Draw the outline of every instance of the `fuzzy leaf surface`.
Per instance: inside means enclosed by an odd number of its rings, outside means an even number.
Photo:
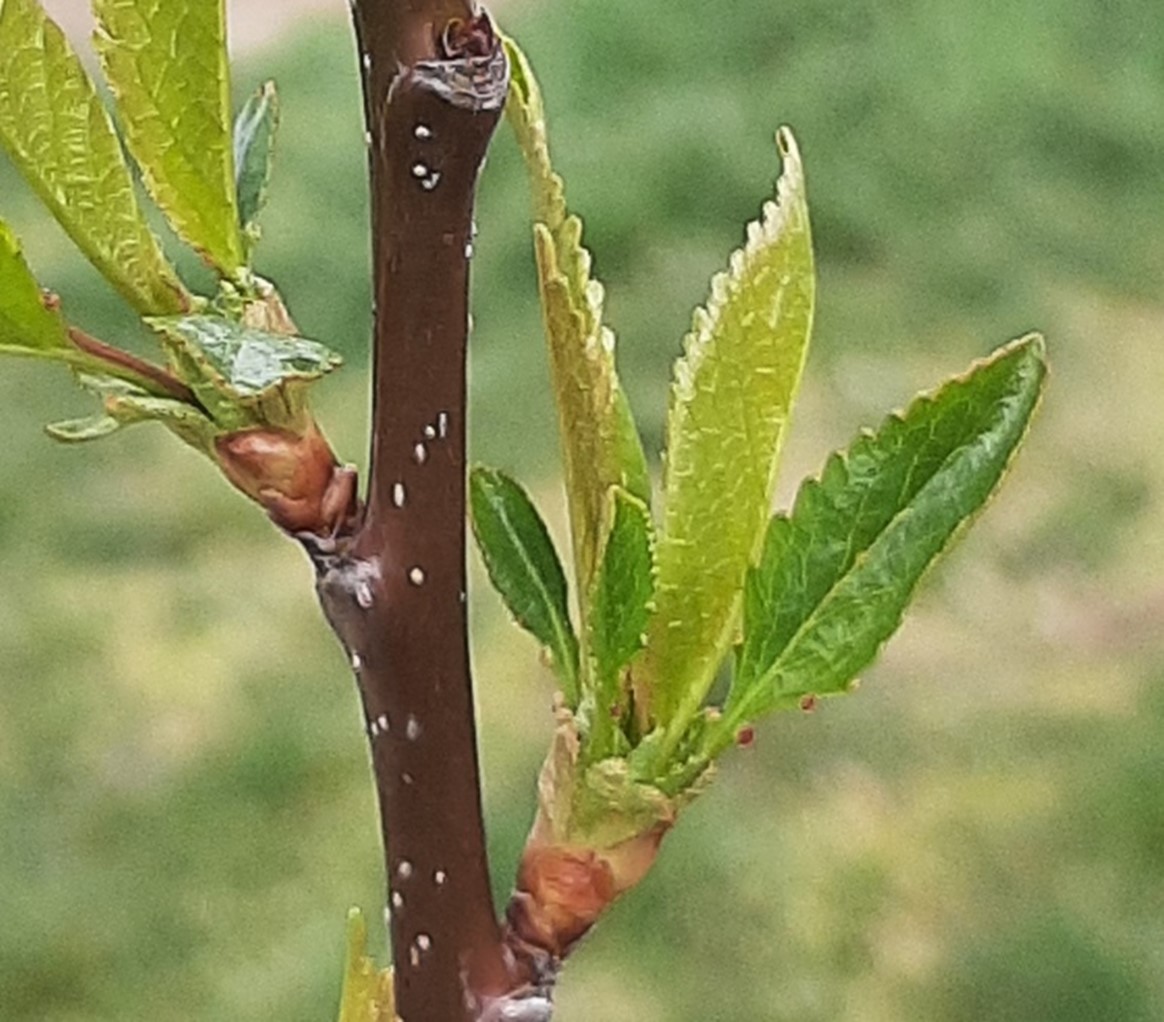
[[[476,466],[469,475],[469,501],[473,531],[491,581],[516,621],[549,650],[553,667],[572,706],[578,704],[578,642],[569,617],[567,581],[547,528],[530,498],[518,483],[498,470]]]
[[[600,758],[627,750],[616,747],[615,720],[625,709],[625,669],[644,643],[645,632],[653,605],[655,579],[654,556],[654,530],[649,510],[641,501],[624,490],[615,488],[608,496],[607,525],[590,601],[587,628],[588,679],[585,685],[593,703],[593,714],[586,752],[588,758]]]
[[[62,32],[33,0],[5,0],[0,6],[0,140],[18,170],[87,258],[140,314],[176,313],[187,307],[187,295],[140,212],[130,173],[109,116],[92,83]]]
[[[229,71],[225,42],[226,30],[224,0],[92,0],[98,23],[96,46],[106,76],[114,92],[127,145],[138,164],[148,190],[177,233],[226,276],[244,264],[233,166]]]
[[[845,453],[831,456],[819,478],[802,486],[790,515],[777,515],[770,524],[759,565],[748,574],[743,641],[731,694],[709,744],[715,749],[728,744],[739,725],[771,710],[797,704],[802,697],[841,693],[896,629],[920,576],[994,491],[1025,434],[1047,374],[1042,338],[1033,335],[1015,341],[934,392],[919,398],[902,414],[889,417],[877,432],[861,435]]]
[[[596,568],[606,496],[611,487],[618,486],[650,505],[650,482],[641,440],[615,369],[615,336],[603,323],[604,290],[591,276],[591,256],[581,243],[582,222],[567,211],[562,180],[551,168],[541,93],[526,58],[512,41],[506,41],[511,67],[511,85],[506,111],[526,161],[532,188],[535,251],[545,331],[558,418],[569,507],[575,571],[584,612]]]
[[[649,704],[655,721],[683,725],[695,715],[738,628],[740,600],[745,574],[757,554],[771,507],[778,455],[807,352],[814,306],[814,268],[801,158],[791,133],[782,128],[776,138],[785,163],[775,199],[765,204],[761,219],[748,226],[746,245],[732,255],[728,270],[715,276],[706,308],[697,309],[675,375],[667,426],[664,522],[659,543],[657,612],[652,620],[646,652],[635,670],[636,696]]]
[[[250,96],[234,122],[233,151],[239,221],[245,239],[252,248],[259,236],[258,216],[266,202],[273,161],[275,136],[279,121],[279,104],[274,82],[268,81]]]
[[[62,354],[70,349],[64,320],[59,311],[46,307],[41,290],[24,260],[19,241],[4,222],[0,220],[0,352],[9,351],[13,353],[51,355],[55,352]]]

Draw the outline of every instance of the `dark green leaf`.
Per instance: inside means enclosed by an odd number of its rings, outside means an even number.
[[[202,403],[225,428],[239,428],[254,420],[250,410],[266,397],[280,395],[290,401],[286,385],[308,383],[325,375],[341,363],[341,357],[320,343],[299,337],[268,333],[221,317],[199,315],[193,316],[149,319],[150,325],[160,332],[180,371]],[[278,420],[277,401],[267,405],[272,414],[259,417],[273,425],[291,425]]]
[[[597,759],[620,752],[613,745],[615,717],[625,709],[625,668],[645,643],[645,633],[653,605],[655,579],[654,554],[654,532],[649,510],[640,500],[616,487],[608,495],[605,536],[589,605],[587,623],[587,651],[590,662],[586,687],[593,703],[590,736],[586,751],[588,758]]]
[[[842,692],[895,630],[920,576],[997,486],[1026,431],[1039,398],[1046,371],[1043,340],[1033,334],[1009,345],[885,422],[876,434],[863,434],[844,455],[832,455],[819,478],[803,485],[790,516],[777,516],[770,524],[759,564],[748,575],[745,594],[744,641],[723,719],[713,728],[708,743],[712,753],[730,742],[738,726],[772,709],[797,705],[802,698]]]
[[[255,93],[250,96],[236,119],[234,127],[234,160],[239,218],[246,240],[253,246],[259,237],[258,216],[266,202],[268,186],[273,162],[275,136],[279,121],[279,104],[274,82],[268,81]]]
[[[578,643],[569,618],[567,585],[563,570],[544,522],[524,490],[513,480],[498,470],[476,467],[470,474],[470,510],[474,533],[491,581],[517,622],[535,636],[551,654],[553,667],[572,706],[578,703]]]

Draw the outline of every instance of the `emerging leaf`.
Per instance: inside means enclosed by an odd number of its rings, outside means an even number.
[[[636,695],[658,723],[675,723],[674,736],[694,717],[738,628],[740,597],[746,570],[756,557],[770,511],[779,452],[806,355],[813,315],[814,269],[801,159],[791,132],[782,128],[776,137],[785,163],[775,202],[766,203],[761,220],[748,225],[746,246],[732,255],[729,270],[714,277],[707,309],[697,309],[683,356],[676,365],[667,430],[665,519],[658,551],[658,607],[649,629],[647,650],[634,669]]]
[[[587,629],[588,679],[584,681],[591,717],[584,754],[589,761],[627,752],[627,748],[619,746],[617,721],[626,709],[625,669],[643,645],[654,597],[654,531],[648,507],[622,489],[613,489],[609,495],[604,542],[589,605]]]
[[[32,275],[23,257],[18,240],[5,223],[0,220],[0,351],[20,354],[63,355],[70,350],[65,323],[59,311],[46,305],[43,294]]]
[[[120,427],[147,421],[158,421],[186,443],[213,457],[213,443],[217,430],[214,423],[199,409],[185,402],[152,394],[130,381],[87,371],[77,371],[77,380],[82,387],[94,394],[101,400],[103,412],[89,418],[51,424],[45,428],[50,436],[60,441],[72,443],[102,438],[114,432]]]
[[[0,139],[19,171],[86,257],[140,314],[171,314],[188,308],[189,298],[138,208],[133,182],[108,115],[83,67],[59,28],[45,15],[36,0],[5,0],[0,6]]]
[[[232,151],[229,70],[227,59],[224,0],[92,0],[98,23],[96,44],[105,74],[114,92],[125,137],[149,191],[178,234],[199,251],[222,275],[231,276],[245,261],[239,225]]]
[[[394,1005],[393,973],[391,969],[378,970],[366,953],[367,928],[359,909],[351,909],[348,918],[346,940],[345,971],[341,997],[341,1004],[338,1022],[398,1022]]]
[[[569,618],[567,581],[547,529],[528,495],[516,482],[500,471],[476,466],[470,473],[469,496],[472,527],[490,579],[516,621],[542,643],[551,655],[553,668],[572,707],[578,704],[578,642]]]
[[[47,433],[56,440],[66,443],[75,443],[98,439],[107,436],[121,428],[122,423],[110,415],[98,413],[89,417],[52,423],[45,427]]]
[[[527,162],[533,194],[535,250],[553,386],[558,410],[576,575],[584,615],[597,561],[606,496],[611,487],[618,486],[650,505],[650,483],[641,441],[615,370],[615,336],[602,322],[604,293],[601,284],[591,279],[591,254],[581,245],[582,221],[567,212],[562,183],[550,165],[541,95],[528,62],[515,44],[506,40],[511,67],[511,87],[506,110]]]
[[[159,331],[182,374],[204,406],[226,428],[240,428],[255,421],[247,410],[261,404],[265,408],[260,420],[275,425],[297,426],[303,410],[288,385],[305,384],[321,377],[341,364],[340,356],[318,342],[254,329],[221,317],[200,315],[151,319],[149,324]],[[288,405],[286,411],[280,412],[280,401]]]
[[[730,742],[741,724],[775,708],[797,705],[804,697],[841,693],[899,625],[905,607],[922,574],[996,488],[1027,429],[1046,375],[1043,339],[1032,334],[1010,344],[934,393],[917,399],[903,415],[890,417],[876,434],[861,435],[844,455],[832,455],[820,477],[803,485],[790,516],[776,516],[770,524],[759,565],[748,574],[743,642],[729,699],[707,742],[712,754]]]
[[[234,129],[233,151],[239,220],[248,247],[253,248],[259,237],[258,216],[265,204],[274,155],[274,140],[279,121],[279,104],[274,82],[268,81],[255,93],[250,96],[236,119]]]

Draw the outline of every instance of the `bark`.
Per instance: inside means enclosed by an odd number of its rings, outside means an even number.
[[[321,604],[350,655],[361,694],[380,809],[388,880],[397,1013],[408,1022],[452,1022],[487,1017],[513,983],[490,893],[481,804],[465,607],[465,367],[474,193],[478,172],[506,96],[507,63],[487,17],[471,9],[467,0],[357,0],[353,7],[363,73],[371,181],[375,311],[373,433],[367,507],[356,526],[333,537],[303,536],[316,563]]]

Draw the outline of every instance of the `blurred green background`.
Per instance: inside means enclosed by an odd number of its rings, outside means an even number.
[[[1041,417],[1003,493],[924,589],[906,623],[855,696],[764,723],[755,749],[730,756],[712,793],[689,811],[645,885],[615,909],[564,973],[560,1021],[1129,1022],[1164,1018],[1164,280],[1164,38],[1154,0],[1025,2],[742,0],[723,5],[578,0],[568,5],[509,0],[501,14],[537,63],[548,98],[554,151],[606,283],[626,383],[652,451],[659,450],[670,365],[691,312],[778,174],[773,129],[791,123],[803,147],[820,269],[818,330],[782,476],[781,500],[856,430],[1006,339],[1037,326],[1048,334],[1055,372]],[[335,1017],[345,910],[356,902],[377,918],[382,901],[377,826],[354,687],[314,604],[306,561],[198,457],[155,428],[139,428],[80,451],[52,445],[40,426],[90,407],[63,373],[8,361],[0,377],[0,1017],[13,1020],[321,1020]],[[320,390],[320,414],[341,453],[363,460],[369,303],[363,146],[351,41],[343,24],[322,19],[237,64],[239,93],[275,76],[285,105],[277,173],[257,268],[279,282],[305,332],[345,351],[350,366]],[[482,183],[472,356],[474,454],[527,480],[562,536],[553,426],[534,294],[526,193],[515,148],[502,131]],[[534,776],[549,735],[551,684],[531,642],[509,624],[478,573],[472,607],[495,887],[504,895],[532,810]],[[78,323],[113,342],[144,343],[130,319],[3,164],[0,209],[23,237],[33,266]]]

